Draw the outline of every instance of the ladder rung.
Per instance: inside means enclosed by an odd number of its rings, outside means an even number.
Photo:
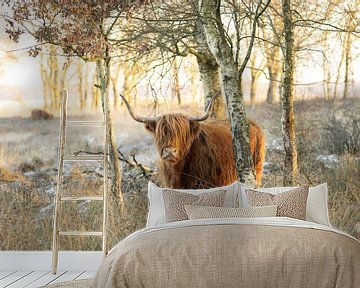
[[[104,126],[105,124],[105,122],[103,121],[68,121],[64,123],[66,124],[64,125],[69,126]]]
[[[102,155],[81,155],[77,156],[69,155],[65,155],[63,159],[65,161],[102,161],[104,160],[104,156]]]
[[[98,201],[102,201],[105,199],[101,196],[63,196],[59,199],[61,199],[61,201],[80,201],[85,200]]]
[[[102,232],[92,231],[59,231],[59,235],[68,236],[102,236],[103,234]]]

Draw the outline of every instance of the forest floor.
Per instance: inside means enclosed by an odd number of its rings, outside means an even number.
[[[52,220],[56,182],[59,129],[59,118],[48,120],[33,120],[29,117],[15,117],[11,118],[0,118],[0,250],[50,250],[52,241]],[[320,100],[313,100],[296,102],[297,142],[299,153],[300,185],[314,186],[324,182],[328,182],[330,220],[333,226],[360,239],[360,192],[359,188],[360,172],[360,99],[353,98],[345,101],[327,102]],[[128,234],[145,226],[147,211],[147,184],[149,180],[157,182],[156,174],[144,174],[142,170],[122,161],[123,165],[123,191],[126,202],[126,215],[121,217],[115,200],[117,195],[111,195],[109,215],[109,248]],[[279,104],[260,104],[248,108],[248,115],[263,127],[266,135],[266,144],[267,150],[263,181],[263,187],[282,186],[282,166],[281,109]],[[115,113],[116,136],[121,153],[131,161],[135,157],[136,161],[149,167],[156,171],[157,152],[152,137],[147,133],[142,125],[133,121],[123,108]],[[102,179],[102,167],[93,164],[83,165],[70,164],[65,166],[64,180],[66,193],[88,195],[101,193]],[[84,202],[64,204],[62,208],[64,217],[62,228],[69,230],[75,229],[98,230],[101,224],[101,203],[90,203]],[[102,128],[82,128],[69,129],[67,140],[67,153],[82,151],[96,152],[101,151]],[[101,249],[101,243],[98,238],[61,237],[61,248],[69,250],[90,250]],[[82,115],[74,118],[89,119],[95,115]],[[189,111],[190,107],[183,107],[182,110]]]

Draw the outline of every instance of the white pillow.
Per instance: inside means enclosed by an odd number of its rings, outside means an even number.
[[[151,227],[159,224],[166,223],[165,213],[165,209],[163,197],[163,191],[170,188],[160,188],[155,184],[149,181],[148,187],[149,209],[146,227]],[[221,190],[225,190],[226,192],[224,204],[225,207],[235,207],[239,204],[238,197],[240,190],[240,182],[236,182],[227,186],[219,187],[208,189],[170,189],[175,191],[189,193],[189,194],[198,195],[202,194]]]
[[[324,183],[314,187],[309,187],[309,192],[307,201],[306,212],[306,220],[312,222],[324,225],[331,227],[329,219],[328,208],[328,190],[327,185],[328,184]],[[294,189],[295,187],[275,187],[271,188],[266,188],[256,189],[256,191],[274,194],[274,195]],[[241,197],[239,197],[239,205],[246,208],[250,206],[244,189],[241,189]]]
[[[255,188],[244,183],[238,182],[240,187],[239,192],[238,198],[239,204],[238,208],[239,207],[242,208],[246,208],[250,207],[245,191],[248,189],[253,189]]]

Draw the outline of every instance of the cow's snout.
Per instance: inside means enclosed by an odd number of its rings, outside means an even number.
[[[165,160],[176,160],[176,159],[178,155],[178,149],[174,147],[167,147],[163,149],[162,153],[161,158]]]

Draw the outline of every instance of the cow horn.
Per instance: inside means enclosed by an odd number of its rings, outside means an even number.
[[[135,115],[135,114],[132,108],[128,102],[123,95],[119,94],[122,99],[124,102],[128,110],[130,115],[135,121],[139,122],[144,123],[152,121],[154,121],[158,118],[152,117],[142,117]]]
[[[198,122],[206,120],[209,117],[211,109],[215,99],[220,95],[220,92],[217,92],[211,99],[208,105],[204,114],[200,116],[197,116],[189,117],[189,120],[198,121]]]

